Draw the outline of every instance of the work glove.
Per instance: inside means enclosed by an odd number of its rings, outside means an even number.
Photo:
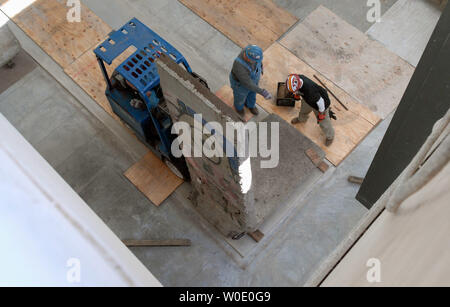
[[[318,115],[318,121],[319,123],[323,121],[323,119],[324,121],[326,117],[326,113],[324,112],[319,112]]]
[[[262,96],[267,100],[271,100],[273,98],[272,94],[265,89],[264,89],[262,93]]]
[[[338,120],[337,119],[336,115],[331,109],[330,107],[329,112],[330,118],[334,120]]]

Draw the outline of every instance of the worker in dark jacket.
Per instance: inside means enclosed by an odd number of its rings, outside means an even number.
[[[259,82],[263,73],[263,52],[261,48],[255,45],[250,45],[243,49],[234,62],[232,70],[230,74],[230,81],[234,96],[234,105],[238,113],[242,116],[245,114],[244,107],[248,107],[253,114],[258,115],[258,110],[256,107],[256,94],[260,94],[267,100],[272,99],[272,95],[266,90],[259,87]]]
[[[307,122],[310,113],[314,112],[323,131],[326,137],[325,145],[330,147],[334,140],[335,132],[331,122],[330,115],[331,111],[330,109],[331,103],[327,91],[322,87],[303,75],[294,74],[289,76],[286,82],[287,89],[292,93],[297,100],[303,99],[299,116],[293,119],[291,123],[296,124]]]

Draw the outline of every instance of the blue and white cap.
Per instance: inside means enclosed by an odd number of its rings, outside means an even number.
[[[263,58],[263,51],[259,46],[255,45],[250,45],[246,47],[245,48],[245,54],[248,59],[254,62],[262,62]]]

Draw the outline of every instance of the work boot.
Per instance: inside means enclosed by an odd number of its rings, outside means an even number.
[[[236,111],[241,117],[245,117],[245,109],[241,109],[243,110],[236,110]]]
[[[291,124],[295,125],[296,124],[303,123],[307,122],[308,119],[307,118],[305,119],[300,120],[297,116],[296,118],[294,118],[291,122]]]
[[[334,141],[334,138],[327,138],[325,142],[325,145],[328,147],[332,145]]]
[[[256,116],[259,114],[259,111],[257,107],[253,107],[255,108],[249,108],[250,112]]]
[[[6,65],[7,68],[12,69],[15,67],[15,62],[12,61],[14,60],[10,60]]]

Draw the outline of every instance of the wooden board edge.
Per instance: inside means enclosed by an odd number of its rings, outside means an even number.
[[[366,139],[381,122],[381,118],[380,120],[376,125],[372,125],[369,121],[365,120],[371,125],[371,129],[367,132],[365,136],[358,141],[360,142],[355,143],[353,149],[348,152],[342,159],[340,162],[336,163],[332,162],[331,160],[326,157],[324,158],[336,167],[338,167],[341,163],[345,161],[350,154],[353,153],[356,148]]]

